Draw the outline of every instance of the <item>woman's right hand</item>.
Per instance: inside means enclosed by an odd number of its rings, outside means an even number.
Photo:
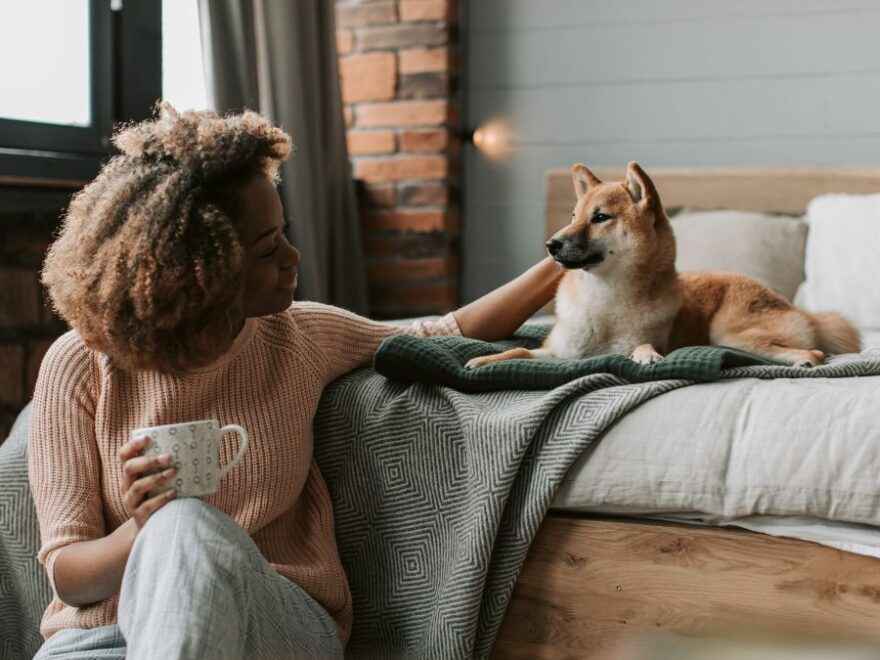
[[[134,519],[138,531],[152,514],[176,496],[176,490],[172,489],[148,499],[147,494],[154,489],[163,485],[176,474],[175,468],[169,466],[171,462],[171,454],[141,456],[142,451],[149,445],[150,437],[143,437],[126,443],[118,450],[118,455],[123,464],[123,501],[126,512]]]

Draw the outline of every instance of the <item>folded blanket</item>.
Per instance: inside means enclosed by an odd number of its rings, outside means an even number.
[[[606,355],[580,360],[515,359],[468,370],[464,366],[471,358],[500,352],[516,346],[538,347],[551,328],[542,324],[526,324],[508,341],[490,343],[463,337],[437,337],[425,338],[401,335],[387,338],[380,346],[374,360],[375,371],[391,379],[405,383],[420,382],[447,386],[463,392],[480,392],[500,390],[545,390],[554,388],[586,375],[603,373],[615,375],[630,383],[675,379],[685,379],[700,382],[719,380],[724,369],[756,365],[781,364],[734,348],[711,346],[684,347],[671,352],[660,361],[650,365],[639,364],[622,355]]]

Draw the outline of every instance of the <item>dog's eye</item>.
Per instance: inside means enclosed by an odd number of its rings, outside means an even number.
[[[591,220],[595,223],[601,223],[606,221],[612,219],[612,216],[599,212],[595,212]]]

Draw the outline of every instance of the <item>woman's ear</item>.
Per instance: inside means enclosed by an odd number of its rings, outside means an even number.
[[[571,171],[575,191],[578,198],[583,197],[591,187],[601,184],[601,181],[584,165],[579,163],[572,166]]]
[[[658,197],[655,186],[648,176],[637,163],[633,161],[628,164],[627,168],[625,186],[634,202],[641,204],[652,204],[657,201]]]

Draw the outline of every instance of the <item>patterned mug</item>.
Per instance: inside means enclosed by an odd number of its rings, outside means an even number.
[[[248,447],[248,435],[242,427],[234,424],[221,427],[216,420],[197,421],[134,429],[130,435],[133,440],[148,436],[152,443],[143,451],[144,456],[171,453],[171,465],[178,469],[172,480],[148,493],[148,498],[173,488],[177,490],[177,497],[198,497],[212,494],[217,490],[220,480],[240,461]],[[219,450],[222,435],[227,432],[234,432],[239,435],[240,441],[238,452],[227,465],[220,467]]]

